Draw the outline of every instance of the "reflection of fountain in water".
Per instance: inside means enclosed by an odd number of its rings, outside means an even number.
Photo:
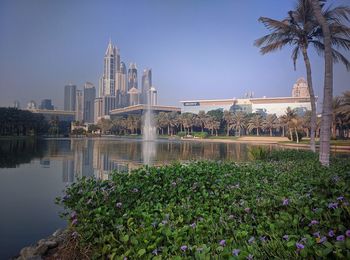
[[[155,145],[156,137],[156,128],[154,122],[153,114],[150,102],[150,98],[149,91],[147,95],[147,100],[146,111],[143,124],[143,143],[142,147],[143,163],[149,165],[151,165],[154,158],[156,154],[156,143]]]

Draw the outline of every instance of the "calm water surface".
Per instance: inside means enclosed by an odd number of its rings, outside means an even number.
[[[83,176],[94,176],[98,178],[107,179],[110,171],[114,169],[125,171],[136,168],[144,163],[158,165],[175,161],[183,161],[204,159],[242,161],[247,160],[247,144],[233,143],[229,144],[169,141],[148,142],[144,143],[140,140],[127,139],[84,139],[38,140],[0,140],[0,203],[1,207],[0,222],[0,259],[6,259],[17,254],[21,248],[34,243],[38,240],[52,234],[56,229],[65,227],[65,221],[59,217],[60,208],[54,203],[55,197],[60,196],[66,186]]]

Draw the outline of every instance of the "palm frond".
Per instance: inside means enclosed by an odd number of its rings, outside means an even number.
[[[263,55],[265,54],[279,50],[286,45],[291,43],[293,39],[288,39],[288,38],[283,40],[275,42],[274,42],[270,44],[263,46],[260,50],[260,51]]]
[[[338,51],[336,49],[332,48],[332,51],[333,61],[336,63],[340,62],[344,64],[347,70],[350,71],[350,61],[342,54]],[[312,41],[311,43],[313,44],[318,54],[323,56],[324,54],[324,45],[322,42],[316,41]]]
[[[328,7],[323,13],[323,14],[327,21],[334,21],[338,23],[342,23],[343,20],[350,22],[350,7],[346,6],[338,6],[336,7],[331,9],[331,7]]]
[[[298,44],[293,50],[292,53],[292,58],[293,62],[294,70],[296,70],[296,62],[298,58],[300,49]]]

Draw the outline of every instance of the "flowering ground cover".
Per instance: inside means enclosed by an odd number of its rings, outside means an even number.
[[[201,259],[219,258],[224,259],[263,259],[276,258],[285,259],[321,257],[334,258],[350,258],[350,160],[333,159],[331,168],[323,168],[318,162],[316,156],[309,152],[287,151],[272,152],[267,160],[244,163],[222,162],[197,162],[159,167],[144,167],[129,173],[112,173],[110,180],[83,179],[68,188],[64,197],[57,201],[65,206],[64,216],[69,219],[69,224],[73,237],[81,249],[85,248],[93,258],[130,259],[192,258]]]

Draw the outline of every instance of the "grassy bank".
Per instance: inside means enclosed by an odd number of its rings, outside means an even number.
[[[290,259],[315,256],[334,258],[350,258],[350,208],[348,202],[350,198],[350,161],[334,159],[329,169],[320,166],[315,155],[308,152],[292,151],[279,151],[271,153],[267,160],[249,163],[195,162],[184,165],[177,164],[170,166],[141,168],[130,173],[113,173],[110,180],[83,179],[68,188],[66,196],[58,201],[66,207],[65,217],[69,220],[72,237],[83,254],[96,258],[107,257],[114,259],[129,259],[194,258],[201,259],[218,258],[252,258],[267,259],[271,258]]]

